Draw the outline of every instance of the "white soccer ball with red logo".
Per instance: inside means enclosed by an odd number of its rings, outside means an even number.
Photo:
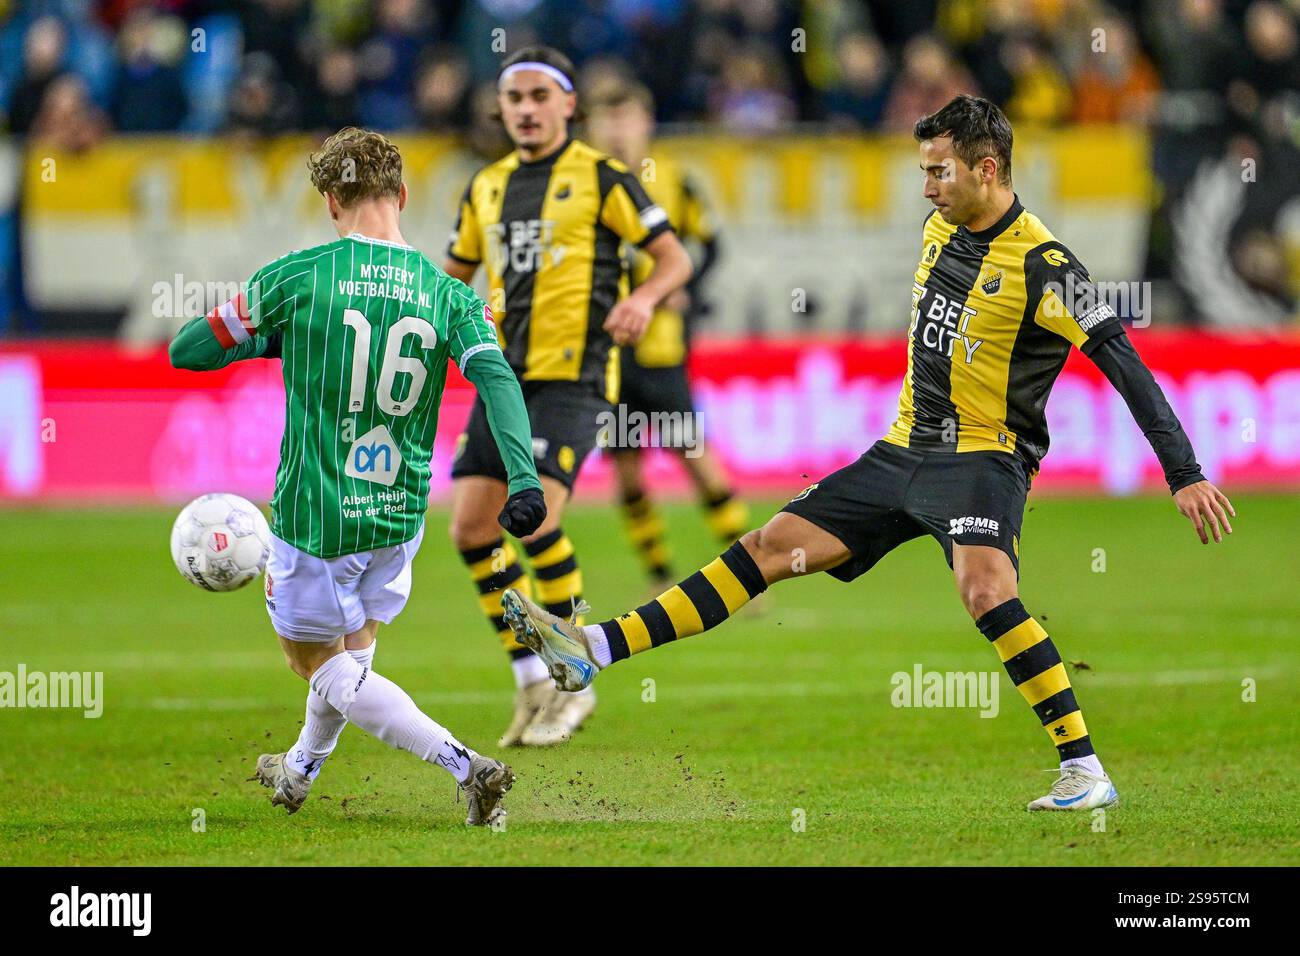
[[[191,502],[182,510],[173,527],[171,538],[172,558],[181,575],[197,586],[215,592],[233,591],[244,586],[259,576],[266,567],[271,539],[269,526],[261,510],[251,502],[239,496],[225,493],[205,494]]]

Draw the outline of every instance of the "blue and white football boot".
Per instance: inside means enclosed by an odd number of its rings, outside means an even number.
[[[1109,777],[1099,777],[1077,766],[1060,768],[1060,774],[1048,794],[1029,803],[1026,809],[1034,811],[1088,810],[1119,805],[1119,796]]]
[[[574,607],[573,619],[567,621],[545,610],[515,589],[507,589],[503,596],[504,620],[511,628],[519,642],[537,654],[547,666],[556,685],[561,691],[576,692],[588,687],[600,669],[596,663],[583,631],[573,620],[590,609],[585,602],[580,602]]]

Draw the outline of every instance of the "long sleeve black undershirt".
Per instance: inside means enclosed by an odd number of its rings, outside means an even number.
[[[1193,448],[1178,419],[1152,374],[1142,361],[1127,334],[1121,332],[1107,337],[1085,352],[1103,373],[1122,397],[1159,460],[1171,493],[1203,479]]]

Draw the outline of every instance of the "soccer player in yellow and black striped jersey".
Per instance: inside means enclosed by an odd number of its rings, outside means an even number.
[[[1155,381],[1134,349],[1116,313],[1099,297],[1080,261],[1022,206],[1010,183],[1012,131],[1000,109],[985,99],[961,96],[915,125],[927,198],[936,207],[925,223],[911,296],[908,363],[895,426],[857,461],[805,489],[762,528],[748,533],[718,559],[647,604],[612,620],[579,628],[558,621],[514,591],[506,593],[506,621],[549,663],[564,687],[586,686],[598,670],[628,656],[712,628],[775,582],[809,571],[826,571],[842,581],[855,579],[902,542],[928,534],[939,541],[954,573],[960,598],[1048,734],[1061,761],[1060,775],[1049,793],[1029,803],[1029,810],[1083,810],[1114,804],[1119,796],[1098,759],[1061,657],[1041,624],[1029,615],[1018,596],[1018,538],[1028,487],[1049,444],[1044,410],[1048,394],[1073,345],[1085,353],[1117,388],[1155,451],[1179,511],[1191,521],[1203,543],[1231,532],[1232,507],[1226,496],[1202,477],[1189,441]]]
[[[621,164],[568,134],[577,105],[572,64],[554,49],[533,46],[507,57],[498,78],[498,103],[503,124],[516,148],[507,157],[476,172],[465,190],[444,269],[453,276],[469,283],[481,264],[486,268],[490,305],[506,359],[520,379],[531,422],[534,454],[548,516],[536,533],[520,539],[531,563],[539,599],[555,613],[577,613],[583,586],[574,547],[561,528],[562,513],[584,459],[594,447],[618,389],[618,347],[638,341],[659,302],[685,284],[691,274],[691,260],[673,232],[664,210],[649,199],[636,177]],[[486,407],[477,400],[454,459],[451,533],[477,587],[481,608],[511,656],[517,688],[514,716],[499,744],[546,745],[563,741],[590,714],[595,698],[590,692],[557,695],[544,665],[516,640],[501,615],[501,596],[506,587],[530,587],[514,547],[503,540],[496,516],[518,490],[509,485]],[[640,249],[655,262],[644,282],[628,295],[620,250],[624,243]]]
[[[642,473],[643,445],[649,432],[659,445],[674,450],[695,486],[711,532],[726,546],[748,529],[749,511],[735,495],[722,465],[703,442],[687,379],[688,317],[697,301],[699,285],[716,259],[719,242],[699,192],[681,165],[671,155],[651,147],[654,123],[653,96],[640,84],[619,82],[596,93],[588,110],[587,130],[594,144],[618,159],[637,174],[650,197],[662,208],[681,239],[699,248],[691,282],[657,306],[646,333],[634,347],[621,350],[620,421],[658,423],[654,429],[633,427],[612,446],[627,533],[654,585],[662,588],[674,580],[663,518],[646,492]],[[631,249],[629,268],[633,288],[645,280],[654,263],[645,255]]]

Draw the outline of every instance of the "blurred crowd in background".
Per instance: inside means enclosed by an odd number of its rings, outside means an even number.
[[[783,130],[793,121],[817,121],[848,128],[902,131],[960,91],[980,92],[1001,104],[1015,123],[1136,122],[1279,128],[1300,84],[1297,11],[1280,0],[906,0],[219,0],[0,0],[0,104],[9,132],[90,135],[102,130],[277,133],[287,130],[332,130],[351,123],[387,130],[470,130],[487,115],[501,52],[537,41],[559,46],[590,76],[609,70],[630,71],[652,90],[661,121],[706,121],[743,134]]]
[[[1213,319],[1224,284],[1213,277],[1215,257],[1233,262],[1235,308],[1271,324],[1295,317],[1296,245],[1282,240],[1278,211],[1300,195],[1300,0],[754,0],[0,0],[0,128],[28,141],[75,152],[111,133],[177,132],[252,140],[293,130],[323,134],[352,123],[389,131],[456,132],[480,156],[494,160],[510,147],[493,115],[495,72],[504,53],[538,41],[563,49],[580,68],[580,90],[626,73],[651,88],[661,124],[699,124],[739,136],[786,132],[797,122],[814,129],[908,132],[917,117],[940,107],[959,91],[978,92],[1001,104],[1014,124],[1133,123],[1150,129],[1156,193],[1144,274],[1178,281],[1190,312]],[[1244,156],[1270,188],[1228,198],[1230,237],[1195,254],[1180,251],[1180,204],[1204,204],[1232,186],[1204,175],[1207,158],[1219,163],[1224,177],[1237,177]]]

